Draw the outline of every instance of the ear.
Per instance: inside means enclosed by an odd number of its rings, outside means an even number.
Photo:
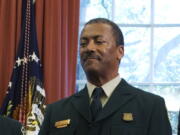
[[[119,45],[118,47],[117,45],[117,59],[120,60],[121,60],[124,55],[124,46],[123,45]]]

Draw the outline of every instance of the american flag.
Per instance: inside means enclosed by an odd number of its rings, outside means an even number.
[[[35,22],[34,5],[33,0],[22,0],[22,28],[18,51],[16,57],[12,74],[11,79],[9,83],[7,93],[2,106],[1,110],[1,114],[12,118],[17,120],[23,124],[24,128],[24,133],[27,135],[37,135],[40,129],[40,126],[44,118],[45,102],[45,91],[43,87],[42,65],[40,61],[37,43],[37,39]]]

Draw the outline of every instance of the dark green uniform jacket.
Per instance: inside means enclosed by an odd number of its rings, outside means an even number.
[[[0,116],[0,135],[22,135],[21,128],[22,127],[20,123],[12,119],[6,117]]]
[[[88,92],[86,87],[82,90],[72,96],[49,105],[47,108],[45,118],[39,134],[40,135],[171,135],[172,133],[170,123],[168,117],[167,112],[163,98],[158,96],[138,89],[133,87],[127,83],[123,78],[119,85],[118,85],[107,103],[99,114],[94,122],[91,121],[91,116],[89,108],[89,99]]]
[[[177,128],[178,132],[178,135],[180,135],[180,111],[179,111],[178,124],[178,130]]]

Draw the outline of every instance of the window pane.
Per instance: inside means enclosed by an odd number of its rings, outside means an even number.
[[[76,80],[76,91],[80,91],[81,90],[85,87],[86,81],[84,80]]]
[[[129,27],[131,28],[122,28],[125,40],[125,55],[122,60],[122,64],[121,62],[119,71],[122,77],[131,82],[143,82],[150,81],[146,79],[148,75],[150,70],[150,29],[148,28],[135,28]]]
[[[112,0],[81,0],[80,19],[81,17],[80,22],[83,23],[84,23],[90,20],[90,19],[100,17],[107,18],[111,19],[112,15]]]
[[[155,15],[154,13],[155,17],[154,15],[155,19],[155,23],[158,24],[156,23],[165,24],[179,24],[180,22],[180,18],[179,9],[180,1],[178,0],[158,0],[156,1],[155,2]]]
[[[78,56],[77,70],[76,73],[77,73],[76,76],[76,91],[78,91],[82,89],[82,87],[83,89],[86,82],[86,77],[84,72],[80,63],[80,57]]]
[[[180,82],[180,28],[155,28],[154,41],[154,81],[157,82]]]
[[[145,24],[150,23],[150,9],[151,5],[150,0],[114,0],[114,19],[117,23],[130,24]]]
[[[132,84],[132,85],[145,91],[153,93],[152,92],[151,89],[152,91],[152,86],[148,85],[150,84],[144,85],[146,84],[142,85],[136,84]]]
[[[168,113],[170,121],[172,128],[172,133],[173,135],[177,135],[177,131],[178,119],[179,112],[177,111],[168,111]]]

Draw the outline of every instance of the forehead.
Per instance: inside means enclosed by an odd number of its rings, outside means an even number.
[[[110,25],[102,23],[92,23],[94,24],[89,24],[85,26],[83,30],[82,29],[81,37],[89,37],[97,35],[104,36],[112,36],[112,29]]]

